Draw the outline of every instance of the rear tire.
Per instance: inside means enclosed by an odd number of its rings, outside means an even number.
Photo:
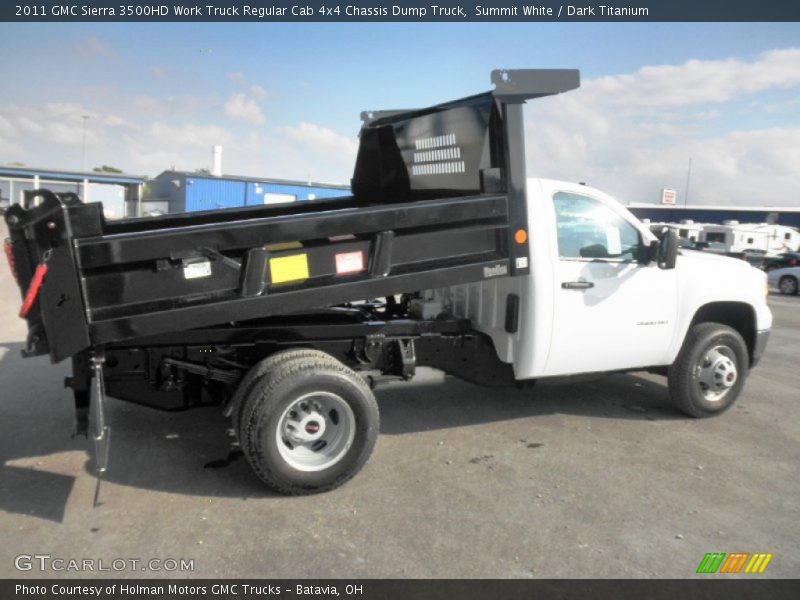
[[[786,295],[798,295],[798,279],[791,275],[785,275],[780,278],[778,286],[780,293]]]
[[[319,350],[311,348],[295,348],[279,351],[256,363],[246,374],[237,387],[230,401],[232,409],[231,414],[231,422],[234,432],[239,433],[240,429],[240,418],[242,407],[246,398],[261,378],[279,365],[291,360],[300,359],[314,359],[322,362],[326,361],[336,364],[341,364],[332,356]]]
[[[276,364],[250,387],[241,410],[239,438],[244,454],[254,471],[269,487],[283,494],[300,495],[321,492],[336,488],[352,478],[364,465],[372,452],[379,430],[378,406],[370,388],[356,373],[328,355],[321,356],[298,356]]]
[[[730,327],[722,324],[710,322],[696,325],[690,329],[676,360],[669,369],[668,378],[670,397],[675,407],[689,416],[700,418],[713,416],[722,413],[732,406],[741,392],[748,374],[749,362],[747,346],[739,333]]]

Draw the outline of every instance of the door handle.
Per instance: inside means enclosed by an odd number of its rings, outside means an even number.
[[[594,283],[586,281],[573,281],[569,282],[562,282],[561,285],[563,289],[570,289],[583,290],[595,287],[594,286]]]

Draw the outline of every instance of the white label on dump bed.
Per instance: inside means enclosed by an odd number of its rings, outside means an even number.
[[[336,262],[336,270],[337,274],[343,274],[364,271],[364,255],[362,251],[355,251],[344,253],[336,254],[335,260]]]
[[[185,279],[192,279],[206,277],[211,275],[211,266],[210,261],[206,260],[201,260],[203,261],[189,262],[184,261],[183,271]]]

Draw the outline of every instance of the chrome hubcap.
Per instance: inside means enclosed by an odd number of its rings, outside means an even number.
[[[303,395],[290,404],[283,413],[278,422],[276,440],[280,456],[293,468],[303,471],[319,471],[331,467],[343,458],[352,445],[355,435],[355,416],[348,403],[343,398],[333,393],[320,391]]]
[[[709,401],[721,401],[735,384],[738,378],[738,374],[734,355],[731,349],[726,346],[717,346],[710,349],[700,361],[695,371],[695,379],[705,399]]]

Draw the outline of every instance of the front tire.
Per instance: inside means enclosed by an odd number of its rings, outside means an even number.
[[[283,494],[300,495],[321,492],[336,488],[352,478],[364,465],[372,452],[379,430],[379,416],[377,404],[370,388],[356,373],[337,361],[306,356],[282,362],[258,379],[246,397],[241,412],[239,438],[244,453],[253,470],[269,487]]]
[[[786,275],[780,278],[778,286],[780,293],[786,295],[798,295],[798,280],[794,276]]]
[[[719,323],[701,323],[691,328],[677,357],[668,374],[669,391],[672,402],[679,410],[690,416],[700,418],[712,416],[722,413],[732,406],[740,394],[748,373],[749,362],[747,346],[739,333],[730,327]]]

